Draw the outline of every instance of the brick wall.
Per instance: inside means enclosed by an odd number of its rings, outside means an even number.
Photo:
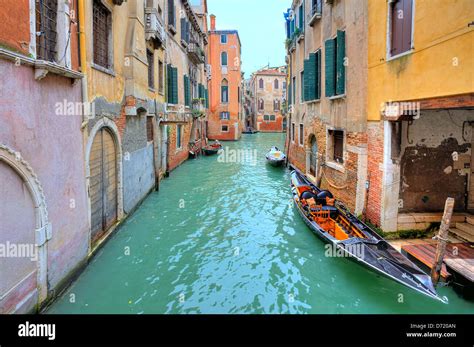
[[[170,124],[168,127],[168,172],[173,170],[180,165],[187,159],[189,154],[189,150],[188,145],[190,140],[191,126],[193,126],[189,123],[182,124],[182,133],[181,148],[179,149],[176,148],[177,140],[177,124]]]
[[[275,121],[264,121],[264,117],[260,114],[257,118],[258,130],[262,132],[282,132],[283,130],[283,118],[281,114],[277,114],[275,118]]]
[[[384,132],[383,121],[378,122],[369,122],[367,131],[368,139],[368,173],[369,187],[366,211],[366,219],[375,225],[379,226],[381,222],[381,215],[383,180],[383,172],[380,167],[383,163],[384,141]]]

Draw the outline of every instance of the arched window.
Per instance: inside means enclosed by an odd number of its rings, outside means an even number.
[[[275,89],[279,89],[279,83],[278,79],[275,79],[274,82],[274,87]]]
[[[228,57],[227,52],[222,52],[221,55],[221,66],[227,66],[228,64]]]
[[[259,88],[262,89],[264,88],[264,80],[261,78],[259,81]]]
[[[264,100],[261,98],[260,97],[258,104],[258,108],[259,110],[263,110],[264,108]]]
[[[221,102],[224,103],[228,103],[229,99],[228,81],[225,79],[223,79],[221,83]]]
[[[280,100],[276,99],[274,101],[274,111],[279,111],[280,109]]]

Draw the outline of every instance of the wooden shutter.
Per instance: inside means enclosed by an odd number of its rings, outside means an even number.
[[[309,99],[309,83],[308,79],[309,77],[307,73],[306,73],[308,70],[309,60],[305,59],[304,62],[304,72],[302,84],[303,84],[303,101],[308,101]]]
[[[288,97],[288,105],[292,105],[292,92],[290,91],[292,91],[291,87],[292,89],[291,80],[288,85],[287,91]]]
[[[335,40],[330,39],[325,41],[325,87],[326,91],[325,94],[327,97],[331,97],[335,95],[335,58],[334,60],[335,54]]]
[[[171,25],[175,26],[175,9],[174,0],[168,0],[168,24]]]
[[[337,34],[336,65],[336,94],[339,95],[344,94],[345,90],[345,68],[344,64],[345,56],[345,32],[337,30]]]
[[[185,17],[184,17],[180,19],[181,33],[181,40],[187,42],[186,38],[187,26],[187,22]]]
[[[166,88],[167,102],[169,103],[173,103],[172,96],[172,75],[173,77],[172,66],[169,64],[167,64],[167,81]]]
[[[316,70],[315,77],[316,75],[316,99],[320,99],[321,97],[321,92],[322,88],[321,81],[321,50],[318,50],[316,53],[316,62],[315,66]]]
[[[187,75],[185,75],[183,76],[184,86],[185,104],[185,106],[190,106],[189,97],[189,90],[188,86],[189,80]]]
[[[306,69],[305,70],[305,76],[307,80],[308,86],[308,91],[307,100],[313,100],[317,99],[316,82],[317,78],[316,73],[316,53],[310,53],[308,61],[308,65]]]
[[[412,16],[413,0],[403,0],[403,14],[404,12],[403,21],[402,46],[403,53],[404,52],[409,51],[411,48],[412,44],[411,39],[412,41]]]
[[[173,67],[172,70],[172,87],[173,97],[172,97],[174,105],[179,103],[178,96],[178,69]]]
[[[208,108],[209,108],[209,101],[208,90],[206,87],[205,92],[205,107]]]
[[[392,56],[397,55],[403,52],[403,29],[405,13],[404,12],[404,0],[398,0],[391,4],[391,46],[390,53]],[[403,14],[403,18],[400,18],[399,13]]]

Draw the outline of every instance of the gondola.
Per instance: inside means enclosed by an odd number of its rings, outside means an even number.
[[[219,150],[219,148],[216,148],[209,145],[203,148],[203,151],[206,156],[209,156],[217,154]]]
[[[271,165],[277,167],[283,165],[283,164],[286,160],[286,155],[276,147],[272,147],[268,153],[266,155],[267,162]]]
[[[216,149],[218,149],[218,150],[222,148],[222,144],[218,142],[213,142],[215,143],[209,144],[209,147]]]
[[[377,273],[387,277],[429,297],[446,303],[447,299],[440,297],[437,293],[430,277],[426,274],[416,265],[394,248],[374,231],[356,217],[340,202],[334,199],[330,192],[319,188],[313,184],[302,174],[296,170],[291,173],[291,188],[294,202],[300,214],[307,225],[315,234],[325,242],[331,244],[334,250],[338,250],[338,255],[342,255],[356,262]]]

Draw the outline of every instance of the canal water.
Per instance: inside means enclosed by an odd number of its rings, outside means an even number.
[[[385,278],[377,276],[347,259],[325,257],[325,246],[306,226],[290,201],[289,172],[285,169],[266,165],[264,155],[273,144],[283,147],[284,134],[246,134],[240,142],[225,143],[225,157],[205,157],[188,161],[171,173],[171,177],[163,181],[159,192],[151,194],[101,250],[82,274],[49,309],[48,313],[276,313],[474,313],[474,303],[463,300],[449,287],[440,288],[439,292],[450,300],[448,305],[427,298]]]

